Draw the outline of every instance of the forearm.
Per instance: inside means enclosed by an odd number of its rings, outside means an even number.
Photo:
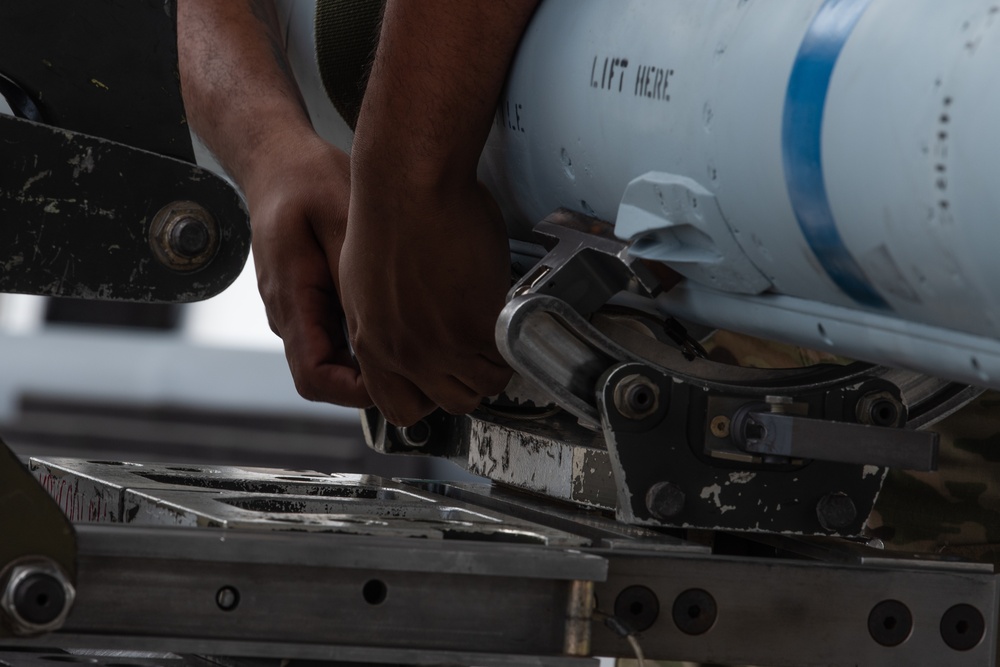
[[[358,192],[377,192],[390,176],[396,185],[440,192],[457,185],[474,184],[476,165],[490,128],[509,65],[521,35],[536,6],[538,0],[388,0],[385,12],[380,41],[357,127],[352,158],[352,179]]]
[[[267,163],[260,156],[266,155],[274,143],[297,132],[308,131],[311,125],[284,54],[273,3],[269,0],[178,0],[178,49],[182,91],[189,123],[245,192]]]

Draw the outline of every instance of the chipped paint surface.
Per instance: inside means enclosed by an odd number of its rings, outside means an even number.
[[[0,191],[0,207],[5,223],[0,229],[0,292],[144,302],[176,303],[204,299],[221,291],[239,275],[249,253],[249,230],[244,203],[228,183],[194,165],[113,142],[7,116],[0,116],[0,140],[5,146],[5,161],[0,167],[0,178],[14,187]],[[220,225],[221,246],[214,258],[197,273],[165,272],[153,258],[147,229],[150,215],[179,197],[196,202],[213,212]]]
[[[22,194],[26,191],[33,185],[37,182],[47,177],[52,175],[52,170],[44,170],[29,178],[24,184],[21,190]]]
[[[617,493],[607,450],[596,446],[581,445],[566,438],[508,428],[498,423],[476,419],[471,424],[468,466],[469,471],[499,482],[559,499],[606,509],[614,509]]]
[[[74,167],[73,174],[74,180],[78,178],[81,173],[93,173],[95,165],[92,147],[87,147],[85,151],[82,155],[76,155],[68,161],[68,164]]]
[[[722,492],[722,488],[719,484],[715,484],[703,488],[700,494],[700,498],[707,500],[712,500],[717,508],[724,514],[729,511],[735,510],[737,506],[731,505],[723,505],[721,497]]]
[[[567,499],[571,498],[573,469],[573,450],[570,446],[545,438],[498,428],[492,423],[476,420],[472,423],[469,462],[469,471],[497,481],[518,486],[558,498]]]
[[[753,481],[756,476],[756,473],[748,471],[740,471],[736,472],[729,473],[729,482],[726,484],[747,484]]]

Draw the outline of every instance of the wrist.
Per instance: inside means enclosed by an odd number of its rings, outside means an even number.
[[[379,137],[356,136],[351,155],[352,197],[357,196],[360,203],[372,198],[380,202],[391,196],[395,205],[424,205],[444,200],[458,193],[477,186],[478,154],[472,157],[450,153],[444,148],[436,150],[425,145],[421,147],[403,137],[394,136],[390,133],[381,133]]]
[[[312,168],[309,164],[330,147],[315,133],[310,125],[275,121],[266,123],[252,140],[244,144],[238,166],[231,173],[248,201],[252,201],[259,193],[266,193],[283,181],[299,178],[303,171],[308,174]]]

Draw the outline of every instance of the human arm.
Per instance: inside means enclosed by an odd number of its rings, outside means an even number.
[[[352,202],[340,273],[344,309],[354,347],[372,398],[389,421],[399,425],[411,424],[437,406],[454,413],[470,412],[484,396],[500,393],[512,374],[495,348],[494,327],[510,282],[509,255],[505,228],[496,204],[475,177],[479,155],[490,130],[510,59],[537,3],[533,0],[440,0],[413,2],[389,0],[384,16],[380,42],[360,114],[352,154]]]
[[[336,281],[350,192],[349,157],[321,139],[313,129],[283,51],[273,3],[268,0],[178,0],[178,48],[182,90],[189,123],[244,192],[250,213],[258,283],[271,327],[283,340],[286,356],[298,391],[306,398],[356,406],[371,404],[362,377],[352,363],[342,326]]]

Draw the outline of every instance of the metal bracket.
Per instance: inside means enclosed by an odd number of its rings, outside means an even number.
[[[7,116],[0,116],[0,138],[6,154],[0,169],[0,291],[109,300],[153,302],[189,302],[207,298],[221,292],[240,274],[249,252],[250,233],[246,210],[238,194],[222,179],[196,165],[102,139]],[[169,221],[172,234],[157,233]]]
[[[762,461],[754,464],[711,459],[704,450],[708,395],[703,391],[643,364],[627,363],[612,368],[601,381],[598,402],[618,495],[617,517],[632,524],[715,529],[859,536],[873,507],[887,469],[878,466],[788,459]]]
[[[0,177],[0,291],[106,300],[171,303],[205,299],[221,291],[239,275],[249,252],[249,227],[243,202],[226,181],[192,164],[194,157],[179,87],[174,1],[140,0],[130,3],[94,2],[84,6],[64,0],[4,3],[0,8],[0,23],[12,26],[46,24],[44,33],[14,30],[0,45],[0,92],[18,118],[0,115],[0,139],[6,147]]]
[[[584,317],[589,316],[618,292],[627,291],[650,297],[659,293],[659,283],[639,259],[628,255],[628,245],[613,237],[613,227],[605,222],[560,208],[535,226],[534,232],[549,249],[549,253],[509,291],[508,300],[530,294],[542,294],[563,300]]]

